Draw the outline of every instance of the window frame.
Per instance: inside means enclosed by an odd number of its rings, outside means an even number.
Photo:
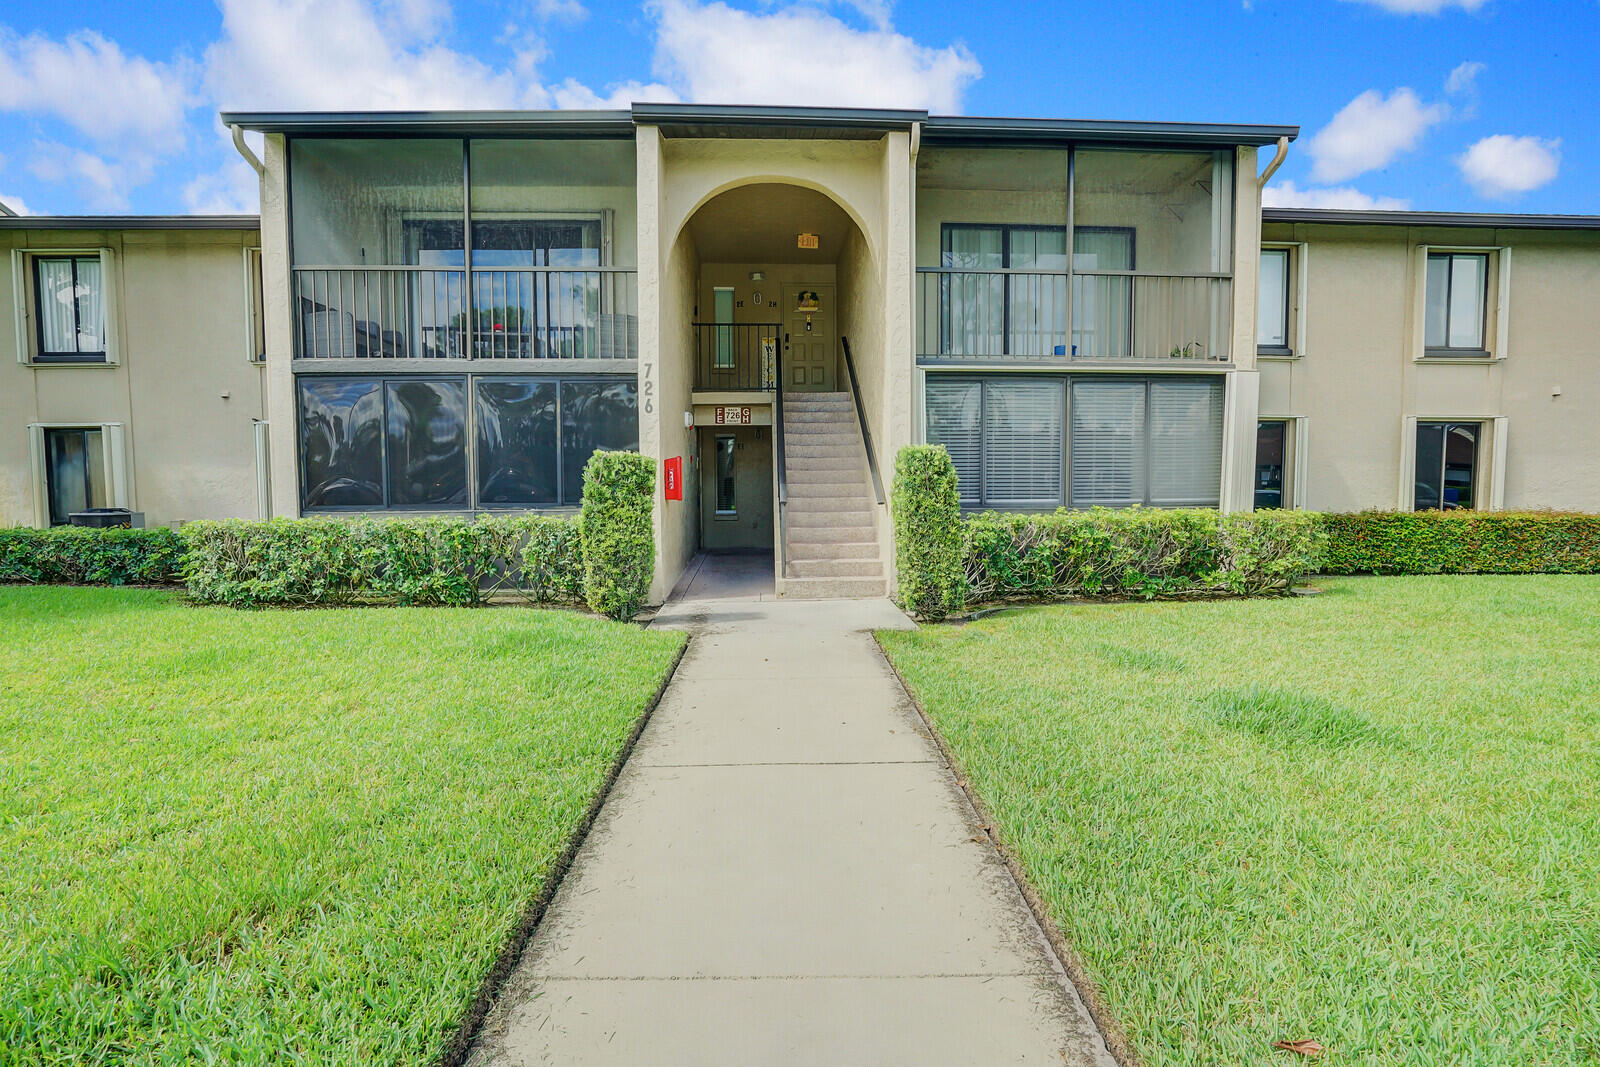
[[[642,398],[635,376],[626,374],[536,373],[512,374],[487,370],[483,372],[357,373],[343,371],[296,374],[294,388],[297,503],[301,515],[334,514],[494,514],[575,510],[581,504],[581,486],[573,503],[566,503],[565,469],[564,386],[569,382],[635,385],[636,413],[642,413]],[[306,506],[306,453],[302,439],[304,420],[302,383],[317,380],[377,382],[382,400],[380,417],[382,505]],[[556,501],[548,503],[483,503],[479,497],[479,456],[477,446],[477,387],[480,382],[546,382],[556,386]],[[461,382],[464,390],[463,423],[463,449],[467,491],[467,503],[461,507],[396,505],[390,502],[390,460],[388,446],[389,384],[400,382],[444,382]]]
[[[12,272],[17,361],[29,367],[115,367],[120,362],[116,327],[120,317],[119,313],[117,260],[113,249],[106,247],[61,246],[12,249]],[[44,353],[37,261],[43,259],[84,259],[99,258],[101,278],[101,348],[100,352]]]
[[[1495,249],[1453,248],[1430,246],[1423,249],[1422,309],[1423,358],[1451,358],[1486,359],[1492,356],[1489,344],[1491,306],[1489,300],[1491,274],[1497,267]],[[1482,283],[1479,295],[1479,336],[1477,346],[1432,345],[1428,341],[1428,281],[1435,259],[1447,262],[1445,297],[1445,342],[1449,341],[1455,279],[1454,274],[1455,261],[1459,258],[1474,258],[1482,261]]]
[[[33,525],[37,528],[51,527],[48,485],[48,460],[47,433],[56,430],[96,430],[100,432],[107,498],[104,506],[134,509],[129,485],[123,422],[83,422],[55,421],[27,423],[29,468],[33,502]]]
[[[1274,243],[1262,241],[1258,255],[1257,290],[1257,324],[1256,351],[1258,356],[1290,358],[1296,356],[1297,328],[1297,316],[1298,246],[1290,243]],[[1259,307],[1261,282],[1259,259],[1269,253],[1282,254],[1284,258],[1282,305],[1282,330],[1284,345],[1263,344],[1260,339]]]
[[[1411,494],[1409,510],[1413,512],[1424,510],[1453,510],[1474,511],[1497,510],[1488,503],[1493,494],[1486,478],[1486,467],[1493,462],[1495,444],[1489,439],[1499,420],[1475,418],[1442,418],[1421,417],[1410,420],[1411,454],[1409,458]],[[1449,435],[1453,429],[1470,427],[1474,432],[1471,483],[1471,506],[1450,508],[1419,507],[1415,494],[1415,487],[1421,474],[1418,468],[1418,439],[1425,428],[1442,428],[1443,435],[1441,447],[1438,491],[1440,505],[1444,504],[1445,476],[1448,466],[1447,450]]]
[[[242,278],[244,287],[245,325],[243,343],[246,362],[253,366],[263,366],[267,358],[265,327],[264,276],[261,246],[245,246],[242,250]]]
[[[1078,382],[1135,382],[1143,385],[1146,416],[1144,423],[1146,468],[1143,500],[1136,504],[1114,505],[1119,507],[1138,506],[1168,510],[1195,507],[1220,507],[1222,502],[1222,478],[1226,476],[1228,458],[1224,450],[1214,503],[1155,503],[1151,502],[1149,473],[1151,421],[1148,417],[1151,385],[1160,382],[1183,381],[1204,381],[1220,384],[1224,407],[1220,431],[1219,448],[1225,444],[1227,433],[1227,382],[1224,374],[1186,373],[1115,374],[1095,373],[1036,372],[1019,373],[968,371],[925,371],[919,415],[922,442],[930,444],[927,423],[927,386],[929,382],[978,383],[980,387],[978,422],[978,455],[979,477],[976,503],[960,503],[963,514],[974,514],[987,510],[999,510],[987,497],[984,469],[988,457],[986,423],[989,408],[986,383],[990,381],[1046,381],[1059,383],[1062,392],[1060,499],[1056,505],[1030,508],[1006,507],[1007,513],[1048,513],[1061,508],[1083,512],[1097,505],[1076,505],[1072,503],[1072,385]]]
[[[733,472],[738,444],[736,435],[730,433],[713,435],[713,483],[712,518],[717,521],[726,521],[737,520],[739,515],[736,486],[736,476]],[[733,484],[730,494],[733,506],[724,510],[720,505],[721,501],[722,475],[720,468],[723,442],[727,442],[730,467],[729,479]]]

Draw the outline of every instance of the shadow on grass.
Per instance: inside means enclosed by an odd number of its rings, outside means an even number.
[[[1391,739],[1387,732],[1375,726],[1359,713],[1318,696],[1257,686],[1215,691],[1198,700],[1195,708],[1219,726],[1254,735],[1269,743],[1313,744],[1326,749],[1337,749],[1366,744],[1387,744]]]

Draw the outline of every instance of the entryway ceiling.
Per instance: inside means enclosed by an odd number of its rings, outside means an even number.
[[[855,224],[835,202],[815,190],[784,184],[770,183],[738,187],[717,196],[702,206],[690,220],[687,229],[695,242],[701,262],[797,264],[836,263],[846,237]],[[801,233],[813,233],[819,236],[819,249],[812,250],[798,249],[796,237]]]

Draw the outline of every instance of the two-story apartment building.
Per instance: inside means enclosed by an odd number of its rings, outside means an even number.
[[[661,599],[700,549],[771,549],[779,591],[798,596],[882,594],[893,563],[886,469],[901,446],[927,440],[951,450],[965,507],[1013,510],[1095,506],[1600,507],[1594,283],[1600,271],[1600,219],[1261,211],[1261,189],[1297,131],[1292,127],[958,118],[913,111],[638,105],[629,111],[223,115],[262,178],[259,233],[235,220],[230,265],[121,258],[97,276],[89,253],[146,230],[64,240],[37,220],[0,220],[0,241],[10,241],[17,380],[43,395],[80,389],[55,350],[68,304],[81,319],[105,315],[90,294],[112,274],[152,288],[136,301],[169,325],[182,356],[133,358],[137,330],[124,325],[127,372],[146,371],[170,404],[148,417],[185,432],[184,446],[131,422],[139,476],[102,492],[164,522],[213,514],[467,513],[575,507],[584,463],[595,448],[636,448],[660,460],[655,599]],[[54,431],[115,423],[113,404],[85,391],[77,407],[6,413],[4,521],[57,521],[52,501],[75,467],[53,461]],[[245,394],[231,374],[248,369],[259,387],[248,427],[214,399]],[[264,152],[244,148],[243,130],[264,134]],[[222,364],[253,345],[263,358]],[[163,478],[191,494],[162,498]]]

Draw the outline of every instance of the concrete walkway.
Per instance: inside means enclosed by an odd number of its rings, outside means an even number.
[[[682,664],[477,1041],[471,1064],[1034,1064],[1115,1067],[1102,1040],[895,678],[866,629],[910,625],[888,601],[777,601],[749,598],[670,603],[654,625],[688,629],[695,635]]]

